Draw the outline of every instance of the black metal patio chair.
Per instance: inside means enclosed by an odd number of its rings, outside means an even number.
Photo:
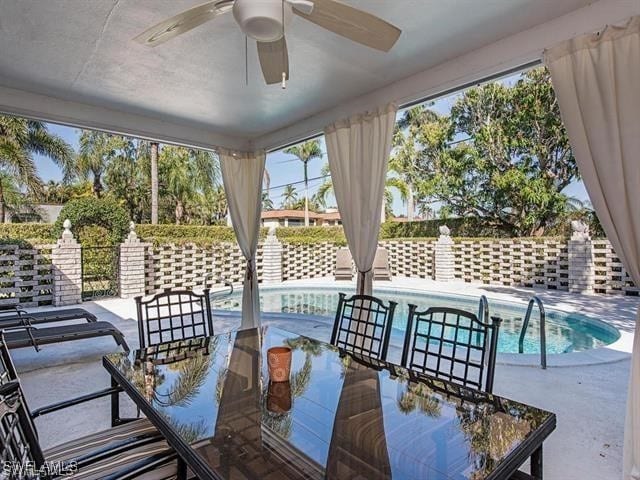
[[[153,425],[146,419],[136,420],[53,447],[43,451],[40,446],[34,420],[38,417],[109,395],[120,392],[121,388],[110,388],[30,411],[8,350],[0,333],[0,462],[8,479],[36,478],[53,478],[75,472],[74,479],[123,479],[127,478],[152,479],[174,478],[177,470],[176,455]],[[32,462],[33,476],[28,471],[18,469],[30,467],[27,462]],[[56,474],[46,472],[47,468],[61,468]],[[45,474],[37,477],[36,472]]]
[[[204,289],[201,295],[189,290],[179,290],[165,289],[165,290],[147,299],[141,296],[135,297],[137,309],[140,348],[145,348],[167,342],[214,335],[209,289]]]
[[[345,293],[340,293],[338,306],[331,338],[331,344],[352,352],[384,361],[387,355],[394,313],[397,303],[392,301],[386,306],[383,301],[375,297],[367,295],[354,295],[348,298]]]
[[[458,309],[443,307],[433,307],[423,311],[418,311],[417,306],[410,304],[401,363],[410,372],[424,373],[448,380],[472,388],[491,393],[493,386],[498,336],[501,319],[493,316],[488,323],[482,323],[474,313]]]

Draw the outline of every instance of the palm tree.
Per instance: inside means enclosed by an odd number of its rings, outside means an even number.
[[[155,225],[158,223],[158,187],[159,189],[158,180],[158,152],[159,144],[156,142],[151,142],[150,147],[150,155],[151,199],[151,223]]]
[[[407,219],[410,221],[414,220],[415,214],[415,184],[419,173],[416,167],[416,161],[419,154],[416,150],[416,138],[421,129],[426,125],[437,121],[439,117],[436,113],[422,105],[420,105],[407,109],[396,125],[393,140],[393,151],[389,163],[389,170],[395,174],[404,184],[406,188]]]
[[[297,193],[295,187],[292,185],[286,185],[282,194],[283,201],[282,202],[281,207],[285,209],[290,208],[293,203],[297,200]]]
[[[133,141],[124,137],[95,131],[83,131],[79,140],[80,145],[78,158],[75,165],[77,174],[85,180],[92,179],[93,183],[93,192],[96,197],[100,198],[104,189],[103,178],[107,169],[108,165],[118,157],[127,156],[133,149]]]
[[[309,215],[308,200],[309,196],[308,191],[308,163],[315,158],[322,158],[322,151],[318,140],[310,140],[305,142],[288,148],[284,150],[284,153],[293,155],[299,159],[303,163],[304,169],[304,191],[305,209],[304,207],[305,215],[305,226],[309,226]]]
[[[393,201],[393,189],[398,191],[403,202],[405,202],[408,196],[408,190],[407,186],[401,178],[393,176],[388,176],[385,181],[385,189],[383,203],[383,207],[381,213],[381,221],[384,222],[388,211],[390,211]],[[330,178],[320,185],[316,194],[321,203],[326,205],[328,196],[333,192],[333,186]],[[321,171],[321,175],[329,175],[329,165],[325,164]]]
[[[266,211],[273,210],[274,206],[273,200],[269,197],[268,191],[264,191],[262,194],[262,210]]]
[[[16,117],[0,115],[0,171],[13,178],[18,188],[22,187],[35,194],[42,194],[42,182],[37,173],[33,156],[37,154],[48,157],[61,167],[66,176],[70,174],[73,160],[73,150],[62,138],[49,132],[46,125],[41,122]],[[5,200],[3,194],[0,190],[0,221],[5,223]]]
[[[174,215],[176,224],[181,224],[185,218],[186,210],[190,205],[197,204],[200,197],[210,195],[219,185],[220,174],[218,158],[214,153],[208,151],[188,149],[183,147],[169,146],[164,146],[159,157],[159,167],[163,181],[161,185],[164,193],[174,204]]]

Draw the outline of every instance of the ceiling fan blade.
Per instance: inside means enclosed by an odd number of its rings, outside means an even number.
[[[178,14],[153,26],[134,38],[134,40],[142,44],[152,47],[159,45],[177,36],[195,28],[223,13],[228,12],[234,1],[226,1],[214,0],[189,9]]]
[[[313,10],[314,5],[312,0],[285,0],[290,4],[296,9],[306,14],[310,14]]]
[[[289,67],[288,54],[285,37],[273,42],[257,42],[258,55],[265,82],[269,85],[282,82],[282,73],[285,72],[287,81],[289,78]]]
[[[396,42],[401,33],[400,29],[380,18],[361,10],[352,7],[335,0],[313,0],[313,10],[309,15],[298,9],[294,8],[294,13],[324,28],[358,43],[382,51],[389,51]]]

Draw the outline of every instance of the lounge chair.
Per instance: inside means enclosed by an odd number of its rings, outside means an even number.
[[[10,304],[12,305],[0,305],[0,329],[25,325],[22,319],[25,315],[29,317],[31,324],[51,323],[60,321],[79,320],[84,320],[87,322],[94,322],[98,320],[95,315],[82,308],[76,308],[42,311],[28,313],[18,305]]]
[[[178,472],[176,453],[171,449],[157,429],[146,419],[138,419],[54,447],[43,451],[38,440],[38,434],[34,422],[35,418],[106,396],[119,393],[120,388],[112,388],[79,397],[36,410],[30,411],[7,349],[0,334],[0,426],[0,457],[3,461],[7,478],[12,479],[37,477],[6,470],[11,465],[37,471],[46,471],[47,462],[54,462],[65,469],[61,474],[89,480],[137,478],[146,480],[175,479]],[[47,475],[38,478],[51,478]],[[62,423],[60,429],[65,429]]]
[[[340,248],[336,253],[336,265],[334,274],[335,280],[352,280],[353,277],[352,260],[351,254],[348,248]]]
[[[91,323],[64,325],[49,327],[35,327],[32,325],[8,328],[3,330],[6,342],[9,348],[20,348],[32,346],[39,350],[40,345],[53,344],[64,342],[106,336],[112,336],[117,345],[122,347],[125,352],[130,352],[129,347],[124,338],[122,332],[109,322],[103,321],[96,321]]]
[[[378,248],[375,255],[373,267],[374,280],[386,280],[391,281],[392,278],[389,266],[389,262],[388,253],[386,249],[382,248]]]
[[[108,321],[98,321],[94,315],[81,308],[65,309],[57,311],[50,311],[29,313],[16,306],[0,306],[0,329],[5,333],[5,340],[9,348],[20,348],[32,346],[38,351],[41,345],[105,336],[112,336],[116,343],[129,353],[129,348],[121,331]],[[83,318],[88,323],[81,323],[53,326],[35,327],[34,324],[39,324],[65,321]]]

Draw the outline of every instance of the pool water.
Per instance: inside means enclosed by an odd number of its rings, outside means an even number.
[[[546,308],[546,331],[547,353],[565,353],[589,350],[611,344],[619,338],[620,334],[615,328],[598,319],[579,314],[556,311]],[[266,312],[309,315],[319,317],[326,317],[332,323],[337,308],[339,292],[354,293],[348,289],[325,287],[281,287],[279,288],[261,288],[260,293],[261,311]],[[414,292],[385,289],[374,289],[374,295],[385,301],[393,300],[398,303],[394,316],[392,336],[397,337],[404,335],[407,321],[409,303],[415,304],[421,310],[434,306],[446,306],[474,312],[478,312],[479,298],[462,295],[442,295],[429,292]],[[489,300],[490,316],[498,316],[503,319],[498,339],[498,351],[502,353],[518,353],[518,341],[527,305]],[[540,353],[538,312],[534,310],[524,342],[524,353]],[[237,292],[232,295],[212,302],[213,309],[236,311],[241,310],[241,292]]]

